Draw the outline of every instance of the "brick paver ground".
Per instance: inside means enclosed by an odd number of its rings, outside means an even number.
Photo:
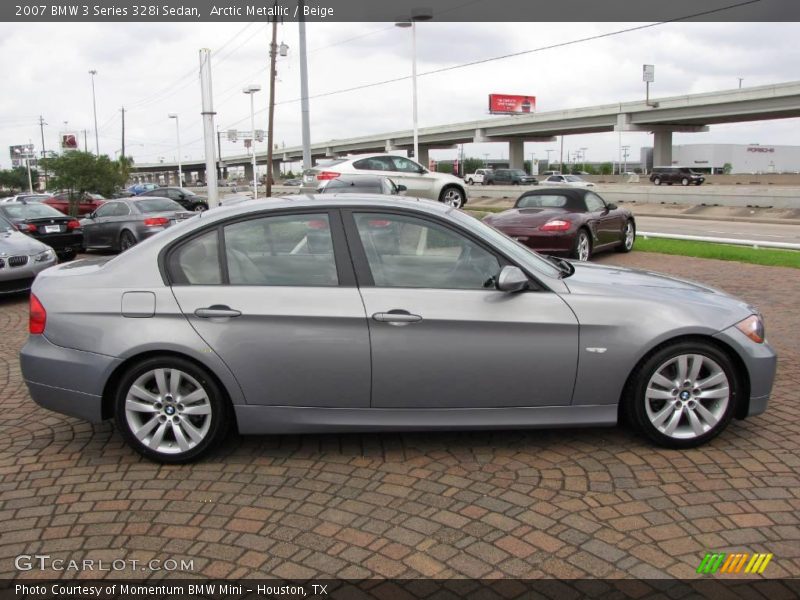
[[[726,289],[758,305],[765,313],[769,338],[781,355],[772,404],[765,415],[732,424],[723,435],[701,449],[680,452],[658,449],[624,429],[401,434],[231,437],[223,448],[202,463],[186,466],[160,466],[143,460],[125,446],[112,424],[92,425],[40,409],[30,399],[20,376],[17,354],[26,337],[27,303],[25,297],[0,301],[0,577],[17,575],[12,557],[22,554],[43,554],[66,559],[194,559],[194,575],[214,577],[623,577],[692,577],[705,550],[775,553],[766,576],[800,576],[800,343],[800,277],[795,270],[638,253],[600,257],[598,262],[635,266],[688,277]],[[124,571],[120,573],[83,573],[90,576],[160,577],[164,573]],[[54,576],[33,571],[26,576]]]

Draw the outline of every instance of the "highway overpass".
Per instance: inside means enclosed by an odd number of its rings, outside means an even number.
[[[648,102],[640,101],[484,119],[460,123],[421,128],[419,132],[420,163],[427,164],[429,150],[447,148],[463,143],[508,142],[510,163],[513,168],[523,168],[525,142],[552,142],[556,136],[619,131],[651,132],[654,136],[654,165],[668,165],[672,163],[672,132],[703,132],[714,124],[800,117],[800,80],[771,85],[652,99]],[[313,143],[311,149],[313,160],[353,153],[410,150],[413,146],[413,137],[411,129],[372,135]],[[177,163],[164,162],[136,165],[133,171],[146,180],[157,180],[160,175],[177,180]],[[277,149],[273,156],[273,173],[279,173],[281,163],[302,160],[302,146]],[[220,167],[245,166],[247,178],[253,178],[250,154],[223,157]],[[204,181],[205,161],[200,160],[183,163],[184,172],[197,172]],[[268,161],[265,150],[257,153],[257,163],[264,164]]]

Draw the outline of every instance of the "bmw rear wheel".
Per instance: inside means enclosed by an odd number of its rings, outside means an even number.
[[[121,234],[119,243],[120,251],[123,252],[134,246],[137,242],[135,238],[131,232],[125,229]]]
[[[189,361],[176,357],[154,357],[146,360],[130,369],[123,377],[117,389],[116,404],[116,422],[127,442],[138,452],[149,459],[166,463],[181,463],[190,461],[204,453],[226,433],[229,421],[227,406],[220,388],[206,372]]]
[[[464,195],[462,191],[456,187],[451,186],[443,189],[439,197],[439,201],[454,208],[461,208],[464,203]]]
[[[728,424],[734,415],[739,387],[735,369],[729,357],[714,345],[700,341],[686,341],[665,347],[653,354],[635,373],[626,401],[634,423],[642,433],[658,444],[669,448],[688,448],[701,445],[719,434]]]

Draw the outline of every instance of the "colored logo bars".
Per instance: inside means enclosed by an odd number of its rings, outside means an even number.
[[[717,573],[726,574],[736,574],[740,573],[751,574],[762,574],[773,557],[772,553],[758,553],[754,554],[742,553],[734,553],[730,554],[722,553],[706,553],[696,572],[702,574],[713,574]]]

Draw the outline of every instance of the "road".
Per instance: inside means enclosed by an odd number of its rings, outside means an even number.
[[[700,220],[680,218],[636,216],[637,230],[655,233],[670,233],[725,238],[744,239],[758,241],[793,243],[800,243],[800,225],[778,224],[717,220]]]

